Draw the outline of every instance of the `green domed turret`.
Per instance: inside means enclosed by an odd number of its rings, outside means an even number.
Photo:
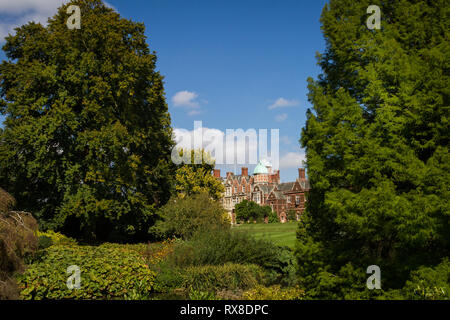
[[[260,161],[259,161],[253,172],[254,176],[256,174],[268,174],[268,171],[265,165]]]

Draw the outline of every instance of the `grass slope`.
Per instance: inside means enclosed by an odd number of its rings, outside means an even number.
[[[233,232],[248,232],[255,236],[257,239],[262,238],[267,239],[272,241],[278,245],[287,246],[293,249],[295,245],[297,226],[298,226],[297,222],[290,222],[286,223],[272,223],[268,224],[262,223],[253,224],[253,223],[238,225],[233,227]]]

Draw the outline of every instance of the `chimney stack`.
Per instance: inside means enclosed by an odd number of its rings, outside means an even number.
[[[307,179],[306,178],[305,173],[305,168],[298,168],[299,174],[299,178],[303,180]]]
[[[226,176],[227,178],[232,175],[234,174],[231,172],[226,172]]]
[[[246,167],[242,167],[241,170],[241,175],[247,177],[248,175],[248,168]]]
[[[220,178],[220,169],[214,169],[214,177],[219,178]]]

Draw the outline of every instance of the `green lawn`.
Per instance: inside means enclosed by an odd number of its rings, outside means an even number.
[[[247,231],[255,236],[257,239],[262,238],[267,239],[272,241],[278,245],[287,246],[291,248],[295,247],[296,234],[298,223],[296,222],[290,222],[286,223],[268,223],[270,224],[261,223],[253,224],[253,223],[238,225],[233,227],[233,231],[237,232],[240,231]]]

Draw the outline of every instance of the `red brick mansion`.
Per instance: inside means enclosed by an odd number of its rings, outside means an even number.
[[[227,172],[225,177],[221,177],[220,170],[214,169],[214,176],[222,181],[225,188],[225,192],[221,201],[223,206],[229,213],[234,224],[235,220],[234,208],[236,204],[246,200],[253,201],[261,205],[269,205],[272,209],[272,211],[276,212],[281,222],[287,222],[287,212],[291,209],[296,210],[297,221],[305,209],[306,195],[309,189],[309,182],[306,177],[304,168],[298,168],[299,175],[295,182],[280,183],[280,170],[273,172],[270,163],[260,161],[253,171],[253,175],[248,175],[248,168],[242,167],[241,175],[236,175],[231,172]]]

